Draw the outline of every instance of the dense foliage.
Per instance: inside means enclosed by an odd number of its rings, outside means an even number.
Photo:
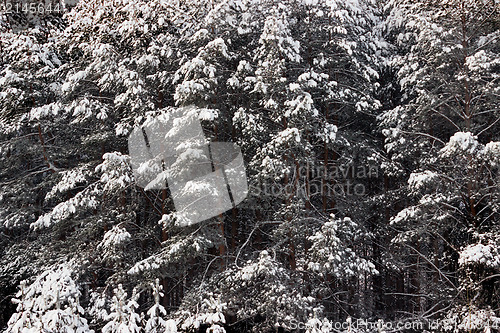
[[[365,332],[500,332],[500,3],[496,0],[280,0],[113,0],[82,0],[74,7],[46,0],[61,10],[35,14],[21,10],[0,14],[0,330],[7,332]],[[187,223],[176,210],[170,189],[145,189],[134,172],[127,140],[133,130],[175,115],[200,121],[207,142],[234,142],[242,149],[249,191],[246,199],[228,211],[199,223]],[[172,131],[183,129],[182,120],[175,119]]]

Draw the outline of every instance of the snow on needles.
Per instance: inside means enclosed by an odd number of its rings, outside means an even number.
[[[500,268],[500,253],[495,245],[491,243],[485,245],[478,243],[480,244],[473,244],[466,247],[460,252],[459,263],[461,265],[481,264],[487,267],[496,268]]]
[[[476,136],[469,132],[457,132],[451,137],[449,141],[445,146],[440,152],[442,157],[452,157],[458,153],[467,154],[473,154],[477,149],[479,144]]]

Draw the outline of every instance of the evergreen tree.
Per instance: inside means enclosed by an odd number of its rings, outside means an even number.
[[[388,21],[388,33],[399,53],[392,62],[401,91],[401,97],[395,107],[382,114],[380,118],[386,140],[386,148],[407,182],[403,197],[403,207],[390,221],[399,232],[392,241],[408,255],[413,257],[413,293],[426,296],[415,297],[415,311],[437,314],[452,303],[449,315],[463,331],[468,315],[482,317],[481,313],[488,313],[498,297],[493,288],[495,278],[488,264],[476,263],[475,274],[470,271],[471,262],[465,259],[470,248],[477,246],[478,255],[498,232],[498,207],[496,168],[498,133],[495,129],[499,118],[498,109],[498,42],[499,11],[495,2],[471,1],[446,1],[439,3],[395,1],[391,3],[392,9]],[[490,313],[493,322],[496,317]]]

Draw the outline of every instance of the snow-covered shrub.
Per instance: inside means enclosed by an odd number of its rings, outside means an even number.
[[[17,305],[16,313],[13,314],[8,323],[6,333],[51,332],[71,333],[75,332],[80,333],[90,333],[95,331],[90,329],[84,316],[84,309],[80,306],[79,301],[81,293],[73,277],[74,274],[71,269],[70,265],[64,265],[47,270],[36,278],[31,284],[27,285],[25,280],[21,283],[20,289],[13,300]]]

